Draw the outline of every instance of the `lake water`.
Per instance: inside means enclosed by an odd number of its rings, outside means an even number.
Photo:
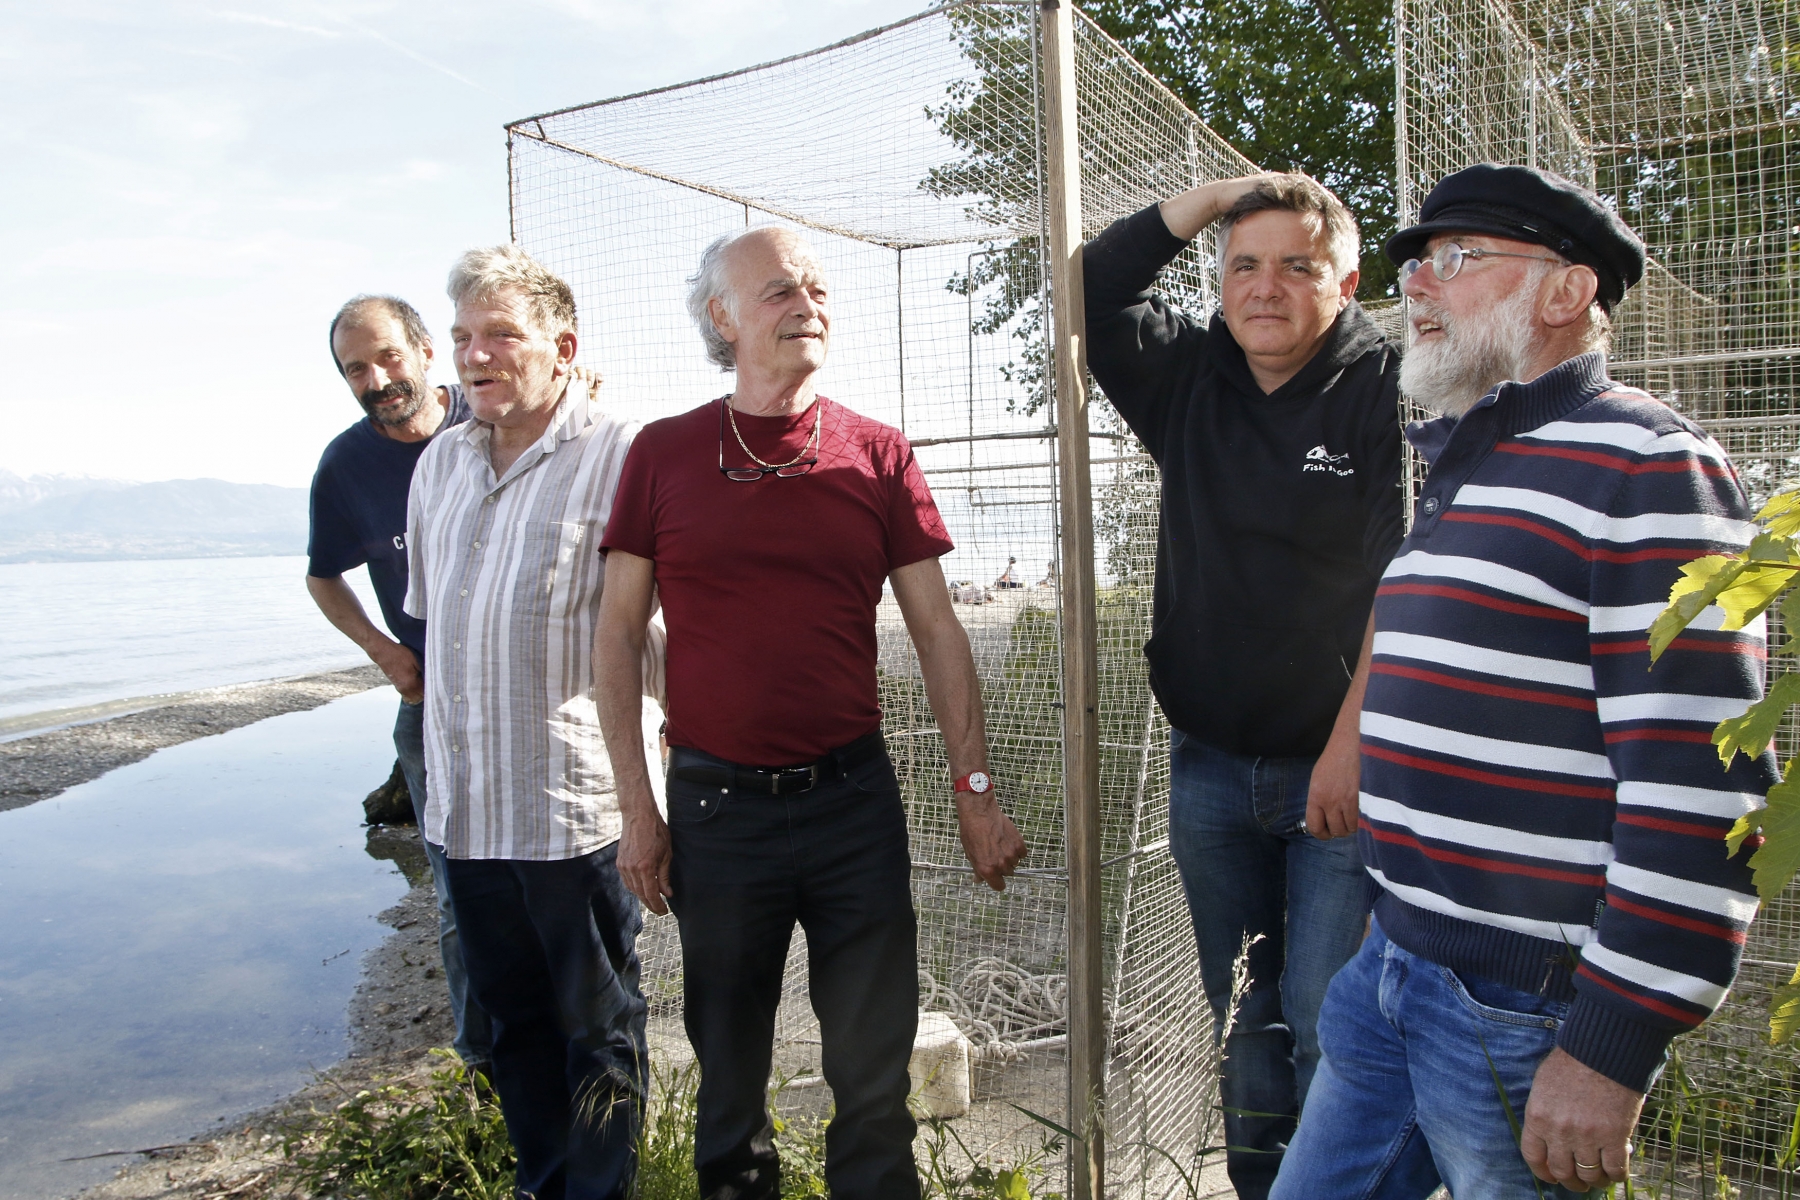
[[[129,1157],[62,1163],[67,1158],[176,1142],[292,1092],[347,1051],[346,1009],[364,952],[386,934],[372,916],[404,896],[408,884],[394,865],[366,854],[360,798],[390,770],[394,696],[385,688],[167,749],[31,807],[0,813],[0,1094],[0,1198],[51,1198],[106,1179]]]
[[[17,734],[33,726],[25,717],[141,697],[363,665],[368,659],[321,615],[304,589],[305,557],[282,557],[0,565],[0,733]],[[382,624],[365,569],[346,575],[378,627]]]

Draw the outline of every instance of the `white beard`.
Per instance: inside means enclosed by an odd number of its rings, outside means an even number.
[[[1442,416],[1461,416],[1498,383],[1522,378],[1530,363],[1537,287],[1523,286],[1477,320],[1456,321],[1428,299],[1412,300],[1410,318],[1428,317],[1440,325],[1443,334],[1436,342],[1412,345],[1403,359],[1399,381],[1402,392],[1415,403]]]

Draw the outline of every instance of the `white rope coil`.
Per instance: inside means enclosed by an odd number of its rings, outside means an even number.
[[[939,982],[929,970],[918,969],[921,1008],[948,1014],[983,1057],[1015,1058],[1021,1043],[1040,1041],[1065,1031],[1067,982],[1064,974],[1035,974],[1002,959],[992,957],[975,960],[962,968],[961,977],[952,989]]]

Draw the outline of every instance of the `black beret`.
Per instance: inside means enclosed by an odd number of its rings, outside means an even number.
[[[1420,257],[1431,235],[1441,233],[1481,233],[1543,245],[1570,261],[1591,267],[1599,278],[1597,298],[1607,312],[1643,276],[1646,258],[1643,243],[1624,221],[1593,192],[1559,175],[1523,166],[1484,163],[1448,175],[1431,190],[1420,210],[1420,223],[1396,233],[1385,245],[1386,254],[1397,264]]]

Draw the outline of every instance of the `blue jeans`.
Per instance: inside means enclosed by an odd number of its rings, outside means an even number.
[[[1495,1074],[1520,1125],[1537,1067],[1553,1047],[1568,1005],[1477,977],[1459,975],[1390,942],[1376,924],[1357,955],[1331,984],[1319,1022],[1323,1055],[1308,1105],[1271,1196],[1278,1200],[1422,1200],[1443,1184],[1457,1200],[1532,1200],[1576,1195],[1559,1186],[1535,1181],[1514,1139]]]
[[[465,1063],[486,1065],[491,1059],[493,1034],[487,1015],[472,998],[445,871],[444,850],[424,836],[428,782],[423,749],[424,705],[401,702],[394,730],[394,742],[433,879],[438,909],[439,945],[455,1028],[454,1048]]]
[[[447,870],[473,992],[494,1023],[492,1079],[517,1156],[516,1185],[537,1200],[625,1200],[633,1183],[648,1073],[645,1004],[635,943],[642,924],[639,902],[624,886],[616,869],[617,842],[593,853],[567,860],[448,859]]]
[[[1219,750],[1177,730],[1171,730],[1170,846],[1181,875],[1198,946],[1202,979],[1219,1038],[1229,1022],[1220,1086],[1225,1113],[1228,1174],[1240,1198],[1258,1200],[1267,1195],[1318,1063],[1317,1015],[1331,977],[1357,950],[1370,900],[1369,882],[1352,837],[1320,841],[1306,832],[1304,820],[1313,758],[1250,758]],[[1233,966],[1246,938],[1261,938],[1248,952],[1248,988],[1233,1019],[1231,1008]]]
[[[884,751],[805,792],[781,796],[710,786],[670,776],[667,797],[672,853],[671,878],[683,952],[685,1028],[701,1065],[695,1157],[702,1200],[778,1200],[781,1178],[767,1101],[776,1013],[793,927],[800,923],[808,940],[810,1001],[820,1023],[823,1073],[832,1091],[834,1113],[826,1132],[825,1177],[834,1200],[918,1200],[920,1187],[912,1149],[916,1126],[907,1108],[908,1064],[916,1034],[918,995],[916,936],[907,823],[894,769]],[[719,766],[722,760],[675,746],[670,766]]]

